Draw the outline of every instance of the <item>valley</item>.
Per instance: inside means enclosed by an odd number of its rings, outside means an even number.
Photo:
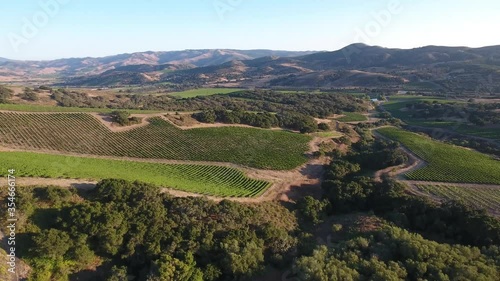
[[[493,280],[499,271],[497,249],[500,242],[500,142],[500,91],[494,79],[486,86],[477,77],[485,74],[497,78],[499,46],[481,48],[427,47],[412,49],[394,49],[356,44],[362,51],[347,62],[342,50],[331,52],[239,51],[226,49],[136,53],[105,57],[37,62],[0,60],[0,170],[16,173],[14,187],[0,174],[0,196],[15,203],[18,216],[19,258],[26,280],[274,280],[291,276],[296,280],[438,280],[438,275],[448,280]],[[7,209],[0,209],[0,216],[9,217]],[[338,279],[331,269],[343,270]]]

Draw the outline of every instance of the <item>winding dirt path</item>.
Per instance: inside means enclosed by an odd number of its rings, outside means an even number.
[[[406,181],[404,174],[413,171],[417,170],[426,166],[427,162],[420,158],[407,148],[401,145],[399,149],[403,151],[408,157],[408,161],[406,163],[396,166],[388,167],[384,169],[375,172],[374,176],[374,180],[380,182],[382,181],[382,176],[396,177],[400,181]],[[380,138],[386,140],[390,140],[373,129],[372,132],[375,137]]]
[[[454,186],[468,189],[489,188],[496,188],[500,191],[500,185],[485,184],[465,183],[439,182],[408,180],[404,177],[404,174],[424,167],[427,163],[414,154],[408,149],[404,147],[400,147],[408,155],[409,159],[407,163],[377,171],[374,176],[374,180],[381,182],[384,175],[395,178],[400,182],[405,184],[407,186],[406,191],[409,194],[425,198],[439,204],[449,201],[445,198],[430,194],[422,191],[418,186],[421,185],[444,186]],[[500,210],[487,209],[488,213],[498,217],[500,217]],[[379,138],[388,139],[375,131],[372,131],[374,135]]]

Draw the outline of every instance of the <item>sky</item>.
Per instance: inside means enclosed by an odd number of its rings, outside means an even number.
[[[410,48],[432,45],[477,47],[493,45],[500,45],[500,0],[473,1],[469,0],[118,0],[18,0],[0,2],[2,14],[0,28],[0,57],[21,60],[45,60],[75,57],[98,57],[132,52],[227,48],[236,49],[315,50],[337,50],[351,43],[362,43],[394,48]]]

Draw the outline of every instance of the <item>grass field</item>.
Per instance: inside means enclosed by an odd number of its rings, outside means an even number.
[[[410,179],[415,180],[466,183],[483,183],[500,184],[500,161],[494,159],[487,155],[474,151],[432,140],[431,138],[406,131],[396,128],[390,127],[377,130],[381,134],[402,144],[428,163],[426,167],[416,170],[405,175]]]
[[[243,89],[233,88],[198,88],[200,89],[187,90],[187,91],[171,93],[169,95],[181,98],[187,98],[201,96],[207,96],[219,94],[227,94],[242,90]]]
[[[339,138],[343,136],[344,134],[341,133],[336,131],[328,131],[324,132],[318,132],[311,134],[314,136],[324,138]]]
[[[71,178],[78,179],[100,180],[106,178],[115,178],[133,181],[138,180],[164,187],[168,187],[180,190],[208,195],[227,197],[250,197],[259,195],[271,185],[267,182],[248,178],[239,170],[227,167],[203,165],[164,164],[89,158],[20,152],[0,152],[0,168],[4,171],[15,168],[17,177]]]
[[[360,113],[350,112],[345,112],[341,114],[346,115],[344,116],[335,120],[343,122],[360,122],[367,121],[368,119],[366,116]]]
[[[490,187],[475,187],[473,188],[461,187],[450,185],[417,185],[418,190],[429,195],[442,198],[446,200],[458,201],[462,201],[467,204],[488,210],[495,210],[496,212],[500,212],[500,188]]]
[[[117,109],[99,108],[88,108],[68,107],[52,106],[38,105],[16,104],[0,104],[0,110],[10,111],[29,112],[88,112],[109,113]],[[133,114],[139,114],[158,113],[162,111],[142,110],[127,110],[126,111]]]
[[[43,150],[98,155],[141,158],[228,162],[264,169],[285,170],[292,169],[305,163],[307,159],[304,154],[308,149],[308,143],[312,138],[308,136],[290,132],[238,127],[202,128],[187,130],[179,129],[159,117],[150,119],[150,125],[123,132],[112,132],[93,116],[85,113],[46,114],[6,113],[0,112],[0,145],[31,150]]]

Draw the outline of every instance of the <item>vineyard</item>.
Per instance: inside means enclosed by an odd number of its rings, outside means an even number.
[[[413,180],[451,182],[500,184],[500,161],[496,160],[489,156],[472,150],[435,141],[428,137],[406,131],[396,128],[383,128],[376,131],[387,137],[401,143],[418,156],[428,163],[425,167],[412,172],[407,173],[406,177]]]
[[[0,110],[10,111],[27,112],[52,112],[56,113],[61,112],[67,112],[72,113],[81,112],[90,112],[107,113],[111,113],[115,109],[103,108],[91,108],[73,107],[51,106],[45,105],[23,104],[4,104],[0,103]],[[146,110],[130,109],[125,110],[132,114],[148,114],[159,113],[162,111],[154,110]]]
[[[475,187],[473,188],[461,187],[450,185],[417,185],[418,190],[423,193],[430,195],[430,196],[442,198],[446,200],[458,201],[462,201],[470,205],[495,212],[500,213],[500,187]]]
[[[138,180],[160,186],[207,195],[226,197],[252,197],[260,195],[270,186],[269,182],[248,178],[242,171],[232,168],[220,166],[206,165],[169,164],[127,161],[79,157],[41,154],[26,152],[0,152],[0,169],[4,171],[16,166],[16,177],[69,178],[75,179],[98,180],[108,178],[113,178],[133,181]]]
[[[203,128],[188,130],[179,129],[159,117],[150,119],[150,125],[123,132],[112,132],[93,116],[85,113],[47,114],[5,113],[0,112],[0,145],[7,147],[18,148],[30,150],[44,150],[108,156],[161,159],[227,162],[264,169],[285,170],[292,169],[306,162],[307,158],[304,154],[312,137],[289,132],[237,127]]]

